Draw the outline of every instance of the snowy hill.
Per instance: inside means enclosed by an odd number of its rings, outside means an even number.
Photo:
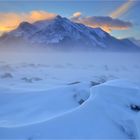
[[[130,82],[122,80],[114,80],[103,84],[91,87],[89,84],[83,83],[75,85],[71,85],[50,90],[34,92],[30,93],[26,92],[22,93],[13,90],[9,93],[0,94],[0,132],[0,139],[62,139],[140,139],[140,124],[139,126],[140,116],[139,112],[140,110],[140,100],[139,102],[140,94],[140,88],[134,84]]]
[[[130,41],[128,44],[128,42],[124,40],[120,40],[113,37],[101,29],[99,28],[94,28],[88,27],[82,24],[72,22],[72,21],[66,18],[64,18],[60,16],[56,16],[55,19],[38,21],[32,24],[27,22],[23,22],[14,30],[10,32],[3,35],[0,39],[0,43],[6,46],[7,45],[19,45],[24,44],[36,46],[43,46],[49,48],[53,48],[63,50],[73,49],[98,50],[127,50],[139,50],[139,46],[138,48],[137,45]]]

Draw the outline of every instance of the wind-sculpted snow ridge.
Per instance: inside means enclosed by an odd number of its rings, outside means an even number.
[[[138,139],[140,136],[140,124],[139,126],[140,118],[140,88],[136,85],[128,81],[122,80],[113,80],[105,83],[94,86],[87,84],[78,83],[69,85],[64,87],[53,89],[48,92],[40,92],[40,94],[35,93],[21,94],[13,93],[15,94],[10,93],[8,97],[11,99],[12,96],[14,96],[12,100],[9,99],[9,104],[4,104],[6,99],[6,95],[0,94],[1,98],[3,96],[0,101],[1,105],[0,104],[1,109],[3,103],[3,111],[0,110],[1,114],[3,114],[3,118],[0,114],[0,137],[2,139],[6,138],[17,139],[114,139]],[[13,124],[6,124],[8,123],[3,121],[8,119],[13,121]],[[14,115],[23,110],[25,112],[19,116]],[[40,122],[36,122],[34,118],[41,118]],[[11,104],[14,100],[18,100],[17,104]],[[14,112],[9,109],[10,107],[15,108]],[[17,126],[16,127],[16,123],[20,123],[20,122],[24,123]],[[28,112],[25,108],[24,107],[29,106]],[[26,123],[28,121],[34,121],[34,123],[30,123]],[[49,114],[53,116],[48,119]],[[23,108],[19,107],[21,103]],[[20,120],[16,121],[18,117]],[[20,102],[22,97],[22,103]],[[27,112],[30,114],[25,114]],[[35,109],[38,107],[38,110]],[[18,110],[17,108],[21,108]],[[43,116],[43,120],[41,117]],[[25,123],[26,125],[22,125]]]
[[[1,92],[0,95],[0,127],[13,127],[27,125],[37,123],[39,122],[48,120],[72,109],[76,108],[81,104],[88,98],[89,94],[89,86],[86,84],[80,84],[78,85],[66,86],[40,91],[23,91],[19,89],[12,89],[7,90],[6,88],[0,87]]]

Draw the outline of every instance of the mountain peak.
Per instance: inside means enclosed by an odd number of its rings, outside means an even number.
[[[57,19],[61,19],[63,18],[59,15],[58,15],[54,18]]]
[[[21,29],[33,26],[32,24],[26,21],[22,22],[21,22],[18,27],[19,28],[23,28]]]
[[[123,40],[119,40],[111,36],[100,28],[92,28],[87,26],[83,24],[76,23],[66,18],[59,15],[58,15],[53,18],[34,22],[35,23],[24,22],[20,23],[20,24],[17,29],[14,30],[10,32],[9,33],[4,39],[5,43],[8,42],[9,38],[14,38],[14,39],[10,39],[15,43],[17,42],[13,40],[20,38],[21,42],[28,42],[34,45],[35,44],[39,46],[43,46],[47,47],[54,46],[59,46],[66,49],[79,48],[98,50],[120,50],[127,50],[137,50],[138,47],[133,43],[130,41]],[[1,40],[3,40],[2,37]]]

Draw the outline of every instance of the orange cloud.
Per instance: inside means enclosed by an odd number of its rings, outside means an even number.
[[[107,32],[111,32],[113,30],[125,30],[130,28],[131,26],[132,28],[132,23],[127,21],[124,21],[119,19],[115,19],[111,17],[107,16],[86,16],[80,15],[80,16],[76,14],[77,15],[73,14],[74,15],[76,16],[71,17],[71,20],[75,22],[82,23],[88,26],[95,28],[99,27],[103,29],[103,30]]]
[[[80,12],[77,12],[73,13],[72,17],[79,17],[83,14]]]
[[[56,14],[45,12],[47,11],[33,11],[27,14],[26,13],[22,14],[24,22],[25,21],[27,21],[32,23],[33,22],[37,21],[38,20],[51,19],[55,17],[56,15]]]
[[[42,20],[54,18],[57,15],[55,14],[44,11],[30,11],[32,12],[24,13],[0,13],[0,32],[3,32],[12,30],[16,28],[19,24],[20,23],[23,21],[27,21],[31,23],[32,23],[38,20]]]
[[[14,28],[16,27],[14,26],[17,26],[20,22],[21,21],[20,16],[14,13],[0,13],[0,31],[8,31]]]
[[[135,1],[133,0],[129,0],[126,2],[118,8],[116,10],[110,14],[110,17],[114,18],[118,18],[119,17],[128,11],[135,3]]]

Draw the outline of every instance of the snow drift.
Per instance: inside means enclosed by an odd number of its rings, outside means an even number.
[[[88,83],[82,83],[58,88],[46,91],[42,91],[34,93],[16,93],[12,91],[8,93],[0,94],[0,108],[0,138],[2,139],[6,138],[19,139],[79,139],[94,139],[92,138],[101,139],[105,138],[108,139],[116,138],[114,139],[138,139],[140,135],[140,127],[139,123],[140,119],[140,88],[136,85],[128,81],[122,80],[114,80],[96,86],[92,86]],[[33,113],[39,110],[37,114]]]

